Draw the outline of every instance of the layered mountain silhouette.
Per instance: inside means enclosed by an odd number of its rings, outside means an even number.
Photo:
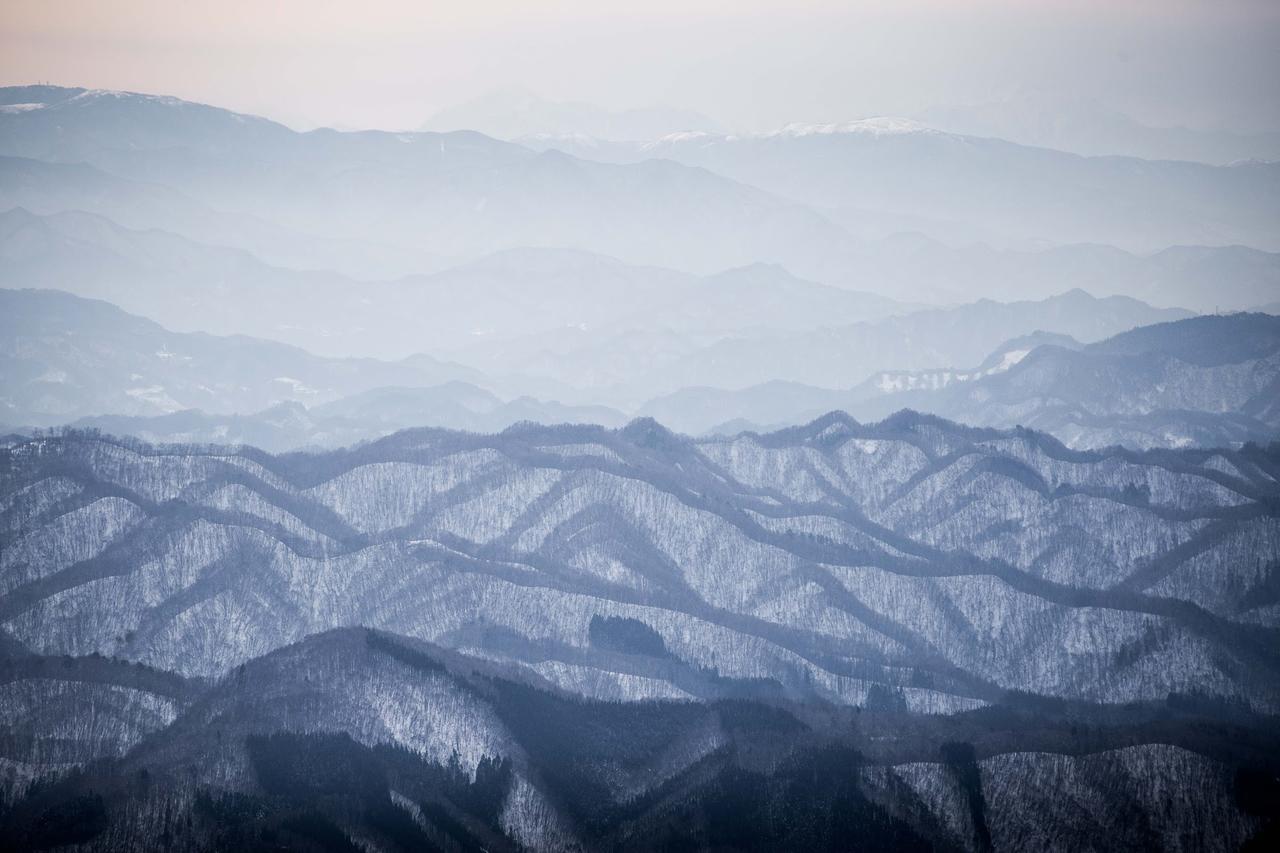
[[[1280,164],[1251,161],[1225,166],[1119,157],[1087,157],[1000,140],[946,133],[903,119],[877,118],[826,125],[790,125],[772,133],[737,136],[678,134],[648,143],[540,143],[604,161],[626,163],[661,158],[707,169],[817,208],[857,232],[883,228],[883,217],[891,217],[897,231],[917,231],[946,239],[982,240],[1012,245],[1027,241],[1061,243],[1102,243],[1140,252],[1158,251],[1174,244],[1215,245],[1245,244],[1272,251],[1280,248],[1274,236],[1278,210],[1274,202]]]
[[[692,387],[649,402],[642,410],[681,430],[734,432],[773,427],[838,408],[874,421],[902,408],[920,409],[977,426],[1034,426],[1076,447],[1236,446],[1247,441],[1270,442],[1280,429],[1275,407],[1280,373],[1280,318],[1263,313],[1199,317],[1143,326],[1085,346],[1069,336],[1039,332],[1004,342],[976,367],[881,371],[848,390],[828,390],[798,383],[773,382],[735,391]]]
[[[1109,443],[1132,445],[1227,445],[1249,440],[1269,441],[1280,428],[1280,383],[1280,317],[1264,314],[1201,317],[1137,329],[1082,348],[1048,345],[1034,348],[1006,371],[979,377],[971,383],[954,383],[944,389],[888,395],[861,410],[870,418],[914,401],[940,414],[978,425],[1009,426],[1020,423],[1049,431],[1074,445],[1099,446]]]
[[[506,143],[470,132],[402,134],[319,130],[301,134],[269,121],[170,98],[58,87],[9,87],[0,100],[36,107],[0,112],[0,202],[42,213],[76,209],[105,214],[127,228],[166,228],[203,242],[251,249],[268,262],[300,268],[320,266],[362,276],[403,274],[437,267],[441,255],[457,259],[520,246],[554,246],[599,252],[629,261],[707,273],[759,261],[782,263],[801,276],[874,291],[895,266],[875,248],[872,260],[844,226],[858,234],[906,231],[1003,243],[1105,243],[1148,252],[1179,244],[1225,246],[1238,243],[1275,251],[1275,165],[1254,163],[1225,167],[1119,158],[1094,158],[918,129],[909,123],[877,121],[791,129],[754,137],[680,136],[644,144],[559,145],[588,159]],[[907,281],[917,295],[930,282]],[[545,149],[555,140],[531,140]]]
[[[937,128],[974,136],[992,137],[1086,155],[1119,155],[1158,160],[1189,160],[1224,165],[1243,160],[1280,160],[1280,133],[1239,133],[1178,127],[1155,127],[1089,100],[1054,97],[1044,92],[1028,92],[1002,100],[964,105],[934,107],[920,114],[921,120]]]
[[[265,339],[175,332],[102,302],[51,290],[0,290],[5,319],[0,325],[6,380],[3,421],[13,428],[71,423],[163,441],[247,442],[277,448],[339,445],[422,424],[480,431],[498,430],[518,421],[622,423],[626,404],[600,405],[598,399],[639,399],[634,407],[682,430],[704,432],[737,417],[756,428],[839,407],[854,410],[891,388],[877,372],[891,365],[963,363],[1011,335],[1042,325],[1087,339],[1184,312],[1164,311],[1118,297],[1098,300],[1079,292],[1038,303],[977,303],[952,309],[919,311],[875,322],[802,333],[755,332],[752,337],[711,338],[640,331],[599,337],[558,333],[455,351],[467,364],[418,355],[395,361],[324,357]],[[778,270],[737,270],[704,282],[678,282],[679,292],[697,291],[688,312],[758,286],[792,285],[801,311],[806,291],[817,298],[813,306],[848,301],[852,310],[883,310],[874,299],[796,281]],[[863,381],[867,387],[848,394],[804,385],[770,385],[738,391],[698,390],[699,383],[732,387],[744,377],[776,382],[807,380],[835,386]],[[487,282],[502,282],[482,265],[454,278],[483,292]],[[944,403],[890,396],[869,405],[903,404],[942,411]],[[685,382],[695,387],[643,403],[646,391],[677,388]],[[600,266],[598,259],[577,257],[592,271]],[[771,389],[797,389],[781,399]],[[638,351],[647,367],[635,370]]]
[[[168,98],[101,91],[8,89],[6,100],[49,98],[43,108],[1,113],[0,203],[46,213],[74,209],[103,214],[130,228],[164,227],[199,241],[252,249],[265,260],[305,269],[311,242],[340,241],[323,252],[331,268],[347,271],[385,267],[384,245],[395,255],[462,257],[521,246],[554,246],[595,251],[625,260],[707,272],[761,260],[796,263],[809,253],[836,257],[849,239],[845,232],[815,212],[715,174],[660,159],[624,167],[585,161],[556,152],[539,153],[475,133],[295,132],[273,122]]]
[[[770,134],[728,134],[704,116],[662,109],[613,112],[508,93],[440,113],[420,133],[296,131],[270,120],[158,95],[23,85],[0,93],[0,850],[112,851],[1077,850],[1258,850],[1275,848],[1280,798],[1280,203],[1277,163],[1227,161],[1222,152],[1269,141],[1161,130],[1083,111],[1070,128],[989,109],[949,117],[950,133],[898,118],[786,127]],[[988,137],[981,122],[1007,120],[1016,141]],[[1163,150],[1206,162],[1107,155]]]
[[[494,436],[411,430],[354,450],[310,456],[144,444],[79,433],[7,444],[2,453],[4,549],[0,595],[5,654],[2,712],[22,726],[6,749],[6,837],[31,845],[133,838],[204,848],[364,837],[395,846],[643,847],[670,831],[708,843],[942,845],[964,849],[1115,842],[1160,846],[1190,826],[1212,827],[1211,847],[1230,846],[1256,833],[1268,787],[1246,756],[1274,754],[1273,716],[1280,694],[1274,636],[1277,462],[1271,450],[1077,453],[1038,433],[976,430],[910,414],[865,427],[837,415],[772,435],[692,441],[645,420],[621,428],[523,426]],[[1174,785],[1183,805],[1170,812],[1150,786]],[[1112,805],[1080,815],[1071,805],[1104,792]]]

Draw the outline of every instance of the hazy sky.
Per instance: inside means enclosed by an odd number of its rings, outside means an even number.
[[[269,116],[298,126],[415,127],[436,110],[502,88],[519,86],[556,100],[583,100],[614,108],[666,105],[700,110],[739,130],[767,129],[792,121],[833,121],[878,114],[908,115],[931,106],[982,102],[1020,94],[1092,99],[1151,123],[1249,130],[1280,128],[1280,3],[1273,0],[1038,0],[900,0],[896,2],[829,2],[825,0],[650,0],[626,3],[580,0],[431,2],[368,0],[353,3],[224,0],[211,4],[164,0],[0,0],[0,83],[38,81],[171,94]]]

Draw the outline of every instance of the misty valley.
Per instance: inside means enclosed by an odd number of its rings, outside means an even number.
[[[305,129],[172,96],[38,84],[0,87],[0,850],[165,851],[1258,851],[1280,848],[1280,147],[1271,136],[1167,130],[1073,111],[1071,127],[1016,124],[1014,114],[954,109],[742,132],[692,110],[607,108],[498,95],[440,111],[416,131]]]

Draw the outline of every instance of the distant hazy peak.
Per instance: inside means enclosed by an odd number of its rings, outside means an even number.
[[[865,134],[874,136],[895,135],[924,132],[939,133],[928,126],[917,121],[899,117],[873,117],[838,123],[819,124],[809,123],[789,123],[778,130],[755,135],[766,138],[778,136],[798,137],[820,135]]]
[[[100,88],[88,88],[43,86],[0,87],[0,103],[12,107],[21,107],[20,111],[32,111],[77,102],[85,102],[99,100],[132,100],[162,104],[168,106],[197,106],[229,112],[223,108],[190,101],[173,96]],[[19,96],[28,96],[32,99],[19,103]]]
[[[83,90],[65,100],[66,101],[104,99],[134,99],[143,100],[170,105],[181,105],[189,102],[174,96],[140,93],[122,90],[96,88]]]
[[[36,119],[46,112],[54,114],[56,121],[64,111],[88,110],[91,116],[98,109],[111,109],[118,105],[126,109],[152,109],[161,108],[167,111],[155,115],[172,115],[187,118],[194,115],[220,118],[232,124],[288,129],[283,125],[265,117],[239,112],[223,107],[167,95],[98,88],[89,89],[39,85],[19,87],[0,87],[0,114],[24,114]],[[80,130],[67,129],[67,134],[76,135]]]
[[[8,106],[17,106],[25,109],[15,111],[48,106],[86,92],[83,88],[66,87],[47,85],[28,85],[24,86],[14,86],[0,87],[0,104]]]
[[[1073,98],[1041,92],[1023,93],[1002,99],[978,104],[935,106],[916,116],[933,126],[961,134],[1005,139],[1022,144],[1047,147],[1087,155],[1118,155],[1157,159],[1189,160],[1224,165],[1250,161],[1273,161],[1280,157],[1280,132],[1252,133],[1147,124],[1093,99]]]
[[[780,279],[798,279],[782,264],[774,262],[757,261],[748,264],[728,268],[709,277],[716,279],[741,279],[745,278],[773,280]]]
[[[901,117],[879,116],[834,123],[817,123],[791,122],[778,129],[742,135],[713,133],[704,131],[678,131],[661,136],[642,145],[640,150],[649,150],[661,147],[701,142],[709,143],[750,139],[795,138],[816,136],[863,135],[876,137],[924,133],[936,135],[949,135],[918,121]],[[602,140],[577,136],[531,135],[525,139],[531,143],[570,142],[578,146],[599,146]]]

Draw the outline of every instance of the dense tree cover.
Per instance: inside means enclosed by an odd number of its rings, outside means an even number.
[[[268,736],[250,736],[245,743],[261,793],[249,796],[203,793],[195,807],[209,819],[208,831],[215,834],[215,848],[280,849],[304,840],[305,846],[334,851],[354,849],[349,834],[354,827],[392,850],[472,849],[501,836],[500,809],[511,782],[512,767],[509,759],[485,758],[476,769],[474,778],[459,766],[456,756],[445,765],[433,764],[406,750],[389,746],[367,747],[353,741],[348,735],[276,733]],[[393,789],[407,800],[409,808],[392,800]]]
[[[520,743],[525,768],[571,821],[575,835],[594,849],[888,850],[945,849],[952,842],[935,827],[906,820],[869,792],[866,773],[886,759],[932,761],[958,785],[973,838],[957,840],[969,848],[993,849],[989,801],[979,764],[985,757],[1015,751],[1091,754],[1124,744],[1173,739],[1232,760],[1231,743],[1239,739],[1244,756],[1271,753],[1254,729],[1222,729],[1183,705],[1098,712],[1068,705],[1039,714],[999,707],[952,717],[925,717],[887,708],[850,711],[752,701],[619,703],[584,700],[473,671],[467,688],[487,697]],[[349,851],[355,838],[372,839],[385,851],[515,849],[502,817],[518,771],[514,759],[487,756],[469,773],[455,755],[439,764],[399,746],[364,746],[345,734],[280,732],[250,735],[230,747],[243,751],[251,774],[247,791],[200,787],[188,805],[168,798],[186,768],[207,759],[194,753],[170,769],[108,762],[34,789],[1,818],[0,833],[13,849],[38,849],[97,838],[138,812],[152,814],[151,835],[171,849]],[[1280,801],[1279,766],[1241,763],[1232,793],[1242,812],[1267,819]],[[413,666],[425,678],[449,671],[428,652],[364,631],[352,637]],[[630,791],[619,780],[646,777],[698,732],[714,733],[713,748],[691,755],[659,784]],[[1121,787],[1109,808],[1129,824],[1117,838],[1137,844],[1155,844],[1141,802]],[[235,679],[222,689],[260,689],[255,678]],[[1260,823],[1260,840],[1275,831]]]
[[[861,756],[855,751],[841,746],[801,752],[791,757],[770,774],[729,765],[681,801],[668,803],[663,818],[647,828],[652,844],[638,846],[667,851],[717,850],[902,851],[927,851],[936,849],[934,844],[869,800],[857,785]]]
[[[990,851],[992,846],[991,837],[986,820],[986,804],[982,789],[981,775],[977,763],[973,744],[961,742],[947,742],[941,746],[940,751],[943,761],[954,775],[965,795],[968,804],[970,820],[974,831],[974,847],[980,851]]]
[[[503,849],[532,836],[576,838],[593,847],[875,847],[947,840],[903,789],[873,791],[877,771],[927,764],[930,784],[957,790],[964,845],[1000,846],[999,790],[982,777],[1011,753],[1081,763],[1080,779],[1100,778],[1111,821],[1155,813],[1097,754],[1155,744],[1168,751],[1133,757],[1169,769],[1184,749],[1235,769],[1274,773],[1277,645],[1263,609],[1277,599],[1272,506],[1274,451],[1077,454],[1035,434],[976,433],[907,414],[871,428],[834,416],[787,434],[699,444],[643,422],[628,430],[522,427],[495,437],[424,431],[325,456],[195,455],[90,436],[62,436],[0,450],[0,543],[7,557],[0,673],[11,715],[32,724],[0,730],[0,754],[14,762],[38,753],[49,775],[26,795],[16,771],[0,833],[26,847],[59,841],[54,824],[98,840],[137,834],[176,849],[282,847],[334,850],[368,837],[387,849]],[[136,707],[93,700],[91,715],[76,712],[89,688],[138,701]],[[63,763],[116,755],[58,781]],[[1232,817],[1262,814],[1217,798],[1208,806]],[[1245,777],[1242,802],[1261,802],[1257,777]],[[1195,785],[1218,778],[1188,758]],[[1143,827],[1122,838],[1148,845],[1156,830]],[[166,711],[141,726],[142,705]],[[566,456],[558,442],[593,444]]]
[[[107,826],[107,814],[102,797],[95,793],[87,793],[55,804],[39,814],[35,821],[28,841],[33,849],[48,849],[87,841],[99,834]]]
[[[605,616],[592,616],[589,626],[589,638],[592,645],[603,650],[662,658],[668,657],[669,653],[661,636],[648,625],[638,620],[625,617]]]

